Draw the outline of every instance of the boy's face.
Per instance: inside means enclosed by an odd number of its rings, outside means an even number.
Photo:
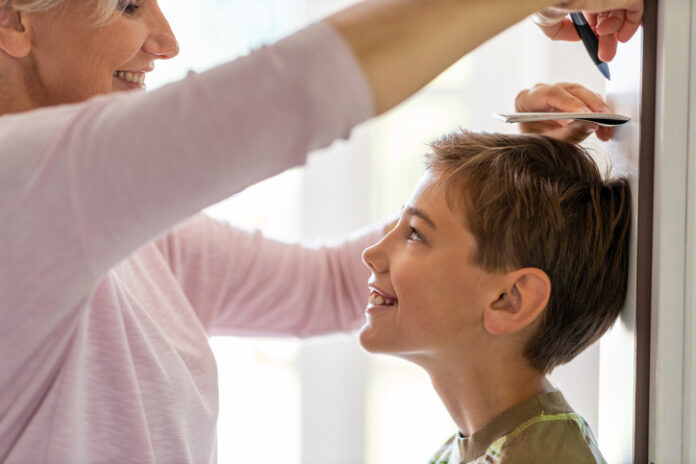
[[[367,320],[360,333],[360,343],[367,351],[394,354],[414,361],[430,359],[446,360],[450,355],[460,361],[465,351],[480,344],[487,335],[483,325],[483,311],[499,298],[501,285],[497,274],[489,273],[471,262],[476,246],[475,240],[464,224],[462,212],[450,210],[446,202],[445,189],[434,174],[426,173],[402,213],[397,225],[378,243],[364,251],[363,260],[373,273],[368,283],[372,291],[366,311]]]

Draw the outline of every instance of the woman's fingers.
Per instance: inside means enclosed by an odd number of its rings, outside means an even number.
[[[551,19],[545,16],[544,17],[541,13],[533,16],[534,21],[546,36],[553,40],[570,41],[578,41],[580,38],[571,20],[567,18]]]
[[[516,112],[542,112],[549,111],[572,112],[591,112],[592,110],[581,99],[569,92],[561,85],[554,85],[538,84],[531,89],[520,92],[516,98],[515,103]]]
[[[635,22],[627,19],[617,33],[617,37],[620,42],[624,43],[630,40],[640,26],[642,21]]]
[[[606,62],[612,60],[616,53],[618,42],[627,42],[636,32],[641,23],[642,15],[626,10],[612,10],[607,12],[595,13],[588,13],[585,15],[589,25],[593,27],[598,37],[599,44],[598,53],[599,58]]]
[[[517,112],[611,112],[602,96],[578,84],[570,83],[559,83],[554,85],[538,84],[530,89],[521,91],[517,96],[515,102],[515,108]],[[610,139],[613,133],[612,128],[599,126],[591,122],[576,120],[550,120],[546,121],[527,122],[520,124],[520,132],[525,133],[532,133],[545,135],[574,143],[578,143],[594,132],[600,140],[606,141]]]
[[[603,112],[607,113],[611,111],[601,96],[594,92],[578,84],[561,84],[566,91],[574,96],[581,101],[594,112]]]
[[[559,83],[554,85],[538,84],[530,89],[521,91],[517,96],[515,102],[516,112],[540,112],[547,111],[570,112],[611,112],[602,96],[578,84],[570,83]]]
[[[522,122],[518,125],[521,133],[547,135],[550,133],[557,133],[555,132],[562,129],[571,121],[563,120],[552,120],[550,121]]]
[[[545,124],[533,123],[528,123],[520,124],[520,129],[522,133],[527,133],[543,135],[551,137],[571,143],[577,143],[581,142],[591,134],[596,131],[598,126],[592,123],[581,121],[572,121],[567,125],[561,126],[557,124],[555,125],[549,121]]]
[[[598,55],[599,59],[605,62],[609,62],[615,57],[617,49],[618,44],[618,40],[616,34],[613,34],[605,36],[598,36]]]
[[[564,129],[566,132],[562,140],[572,143],[579,143],[586,139],[588,136],[597,131],[599,126],[596,124],[583,121],[574,121]]]
[[[566,15],[573,11],[583,11],[589,25],[593,27],[598,37],[599,44],[598,51],[599,58],[605,61],[610,61],[615,57],[618,42],[626,42],[635,34],[642,21],[643,11],[643,0],[618,0],[609,2],[605,0],[601,1],[589,0],[568,0],[553,7],[546,8],[532,16],[533,20],[547,36],[554,40],[578,40],[578,36]]]
[[[613,135],[613,129],[614,128],[610,127],[599,126],[596,131],[595,133],[598,139],[602,141],[607,141],[611,139]]]

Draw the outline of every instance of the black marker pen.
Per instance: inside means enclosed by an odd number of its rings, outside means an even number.
[[[599,59],[598,54],[598,40],[594,32],[587,22],[582,13],[578,12],[570,14],[574,26],[592,60],[603,75],[608,79],[610,79],[610,73],[608,65]]]

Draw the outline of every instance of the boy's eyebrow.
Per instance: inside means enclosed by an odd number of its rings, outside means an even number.
[[[437,229],[436,225],[428,215],[424,211],[419,209],[412,206],[406,206],[403,208],[403,212],[408,215],[416,216],[420,218],[428,224],[432,229]]]

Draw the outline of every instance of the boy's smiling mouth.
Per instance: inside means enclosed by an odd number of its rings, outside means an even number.
[[[394,306],[398,303],[398,299],[374,287],[370,286],[371,293],[370,294],[368,300],[369,305],[375,307],[381,307]]]
[[[370,304],[377,306],[394,306],[397,300],[388,297],[384,297],[377,292],[376,291],[372,291],[368,300]]]

